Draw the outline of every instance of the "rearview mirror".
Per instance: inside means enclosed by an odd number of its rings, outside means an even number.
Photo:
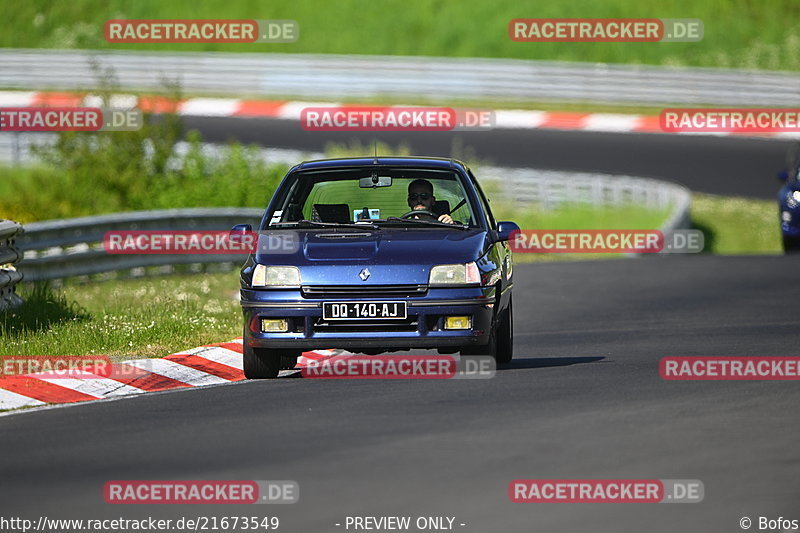
[[[359,183],[359,187],[362,188],[388,187],[392,185],[392,177],[386,176],[382,176],[374,175],[370,177],[360,178]]]

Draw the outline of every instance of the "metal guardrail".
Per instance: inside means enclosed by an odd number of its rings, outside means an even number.
[[[176,265],[189,264],[201,266],[223,263],[223,267],[233,268],[244,260],[244,255],[218,254],[135,254],[107,254],[102,245],[104,233],[114,230],[226,230],[239,223],[259,224],[264,210],[256,208],[206,208],[146,211],[32,223],[25,226],[25,232],[18,240],[18,248],[24,254],[21,267],[27,281],[86,276],[115,271],[129,271],[133,275],[147,275],[147,267],[166,267],[166,273]],[[690,192],[675,184],[650,179],[579,173],[491,167],[481,167],[478,174],[488,187],[500,186],[499,192],[494,197],[517,207],[550,209],[564,202],[584,202],[596,205],[621,205],[632,204],[654,209],[669,210],[670,214],[661,231],[689,228]]]
[[[167,268],[165,272],[176,265],[189,264],[201,266],[218,263],[226,263],[231,267],[244,261],[246,255],[220,254],[187,254],[183,255],[145,254],[107,254],[103,247],[103,236],[107,231],[142,230],[176,230],[217,231],[229,229],[236,224],[247,223],[258,226],[265,210],[250,208],[198,208],[134,212],[31,223],[25,225],[25,232],[18,242],[18,248],[23,254],[21,269],[24,273],[26,281],[34,281],[84,276],[113,271],[131,271],[131,275],[146,275],[146,267],[158,266]]]
[[[548,100],[638,105],[698,104],[740,106],[797,106],[800,101],[800,75],[786,72],[561,62],[505,59],[338,55],[201,53],[0,49],[0,87],[27,89],[92,90],[98,84],[90,65],[92,61],[104,69],[113,68],[120,87],[129,90],[159,90],[164,78],[179,80],[184,91],[199,93],[315,98],[426,97],[432,99]]]
[[[596,206],[616,206],[633,205],[653,210],[669,210],[668,217],[659,229],[663,232],[679,229],[690,229],[691,192],[687,188],[674,183],[648,178],[591,173],[571,172],[548,170],[514,169],[495,167],[480,167],[481,181],[499,186],[499,195],[506,205],[523,208],[534,206],[548,210],[565,203],[589,204]]]
[[[22,299],[16,294],[16,284],[22,280],[22,273],[15,268],[14,264],[18,262],[23,256],[15,244],[15,240],[22,230],[22,226],[15,222],[8,220],[0,220],[0,310],[10,309],[22,303]]]

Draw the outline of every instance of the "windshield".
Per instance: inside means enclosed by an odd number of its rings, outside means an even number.
[[[351,169],[297,172],[292,175],[293,179],[283,185],[275,202],[276,207],[268,216],[270,226],[288,225],[302,220],[332,224],[360,225],[366,222],[378,225],[419,225],[471,227],[478,225],[478,220],[460,175],[451,170],[369,168]]]

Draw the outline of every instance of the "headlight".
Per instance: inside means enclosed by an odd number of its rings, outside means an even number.
[[[475,262],[471,262],[466,264],[438,265],[433,267],[430,272],[429,281],[429,285],[446,285],[459,284],[480,283],[480,272]]]
[[[295,287],[300,285],[300,276],[298,267],[289,266],[266,266],[258,263],[254,268],[251,286],[255,287],[276,286],[293,286]]]

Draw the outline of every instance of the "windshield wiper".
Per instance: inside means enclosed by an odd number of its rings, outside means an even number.
[[[412,219],[411,218],[405,219],[398,217],[387,217],[386,222],[418,224],[437,227],[458,229],[465,230],[469,229],[469,226],[457,223],[451,224],[443,222],[430,220]]]
[[[273,228],[285,226],[296,227],[325,227],[338,228],[338,227],[354,229],[361,229],[365,228],[372,229],[380,229],[376,224],[360,222],[358,223],[345,223],[325,222],[305,220],[300,220],[302,221],[282,222],[268,226],[268,228]]]

